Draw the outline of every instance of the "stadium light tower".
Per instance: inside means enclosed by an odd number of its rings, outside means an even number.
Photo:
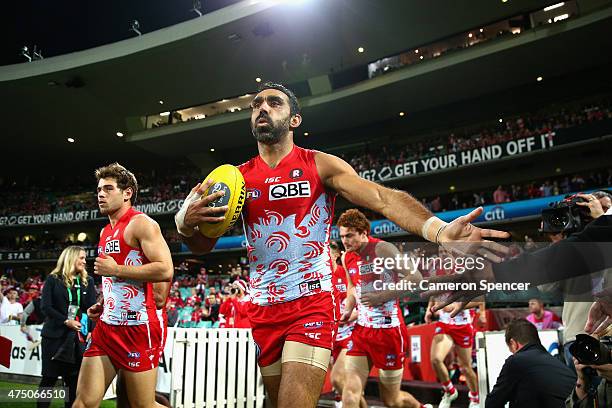
[[[131,23],[130,31],[136,32],[135,33],[139,36],[143,35],[142,34],[140,30],[139,31],[140,27],[138,20],[133,20]]]
[[[193,0],[193,8],[189,11],[193,11],[198,14],[198,15],[200,18],[203,14],[201,10],[202,10],[201,0]]]

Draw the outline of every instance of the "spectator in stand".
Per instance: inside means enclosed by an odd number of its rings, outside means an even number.
[[[245,281],[241,280],[237,280],[230,285],[230,297],[221,304],[219,310],[219,316],[220,328],[247,328],[251,326],[248,319],[248,306],[250,299],[246,294],[247,285]]]
[[[176,327],[178,323],[179,313],[177,306],[173,303],[167,302],[166,305],[166,311],[167,315],[168,327]]]
[[[213,292],[214,288],[210,287],[210,292],[207,298],[208,315],[207,319],[214,323],[218,321],[219,317],[220,301],[217,294]]]
[[[235,317],[234,328],[249,328],[251,327],[248,315],[248,313],[250,302],[250,297],[248,294],[248,285],[247,281],[241,279],[234,282],[234,288],[236,289],[235,298]]]
[[[441,211],[442,209],[441,199],[440,196],[436,196],[436,198],[434,198],[430,204],[431,211],[435,213]]]
[[[27,324],[42,324],[44,320],[44,313],[42,312],[41,305],[40,293],[38,285],[32,283],[29,288],[29,300],[25,308],[20,321],[22,330],[25,334],[26,330],[24,329]]]
[[[206,317],[206,311],[200,306],[202,306],[200,301],[196,301],[198,302],[195,302],[193,310],[191,316],[191,323],[190,327],[197,327],[200,322],[204,320],[204,317]]]
[[[30,279],[24,286],[25,290],[21,295],[18,301],[23,305],[26,306],[34,299],[40,296],[40,288],[38,284],[34,283],[34,279]]]
[[[194,310],[195,302],[192,298],[189,298],[186,303],[186,305],[179,309],[178,317],[179,327],[191,327],[192,315]]]
[[[508,195],[508,194],[504,188],[500,185],[499,185],[493,194],[493,199],[495,204],[499,204],[503,203],[508,202],[510,201]]]
[[[13,288],[9,288],[4,294],[0,293],[0,324],[4,324],[15,325],[19,324],[22,316],[23,310],[22,304],[17,301],[18,297],[18,293],[17,289]]]
[[[553,190],[553,186],[551,185],[550,181],[547,180],[541,185],[540,190],[540,196],[544,197],[548,197],[552,195]]]
[[[529,308],[530,314],[526,318],[526,320],[532,323],[538,330],[549,329],[558,329],[561,325],[561,321],[559,317],[551,311],[545,310],[542,300],[537,298],[529,299]]]

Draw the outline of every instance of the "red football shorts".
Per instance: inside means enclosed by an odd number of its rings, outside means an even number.
[[[445,323],[437,322],[436,323],[434,335],[443,334],[449,335],[453,339],[454,344],[462,348],[470,348],[473,346],[474,332],[473,326],[471,324],[459,325],[450,325]]]
[[[395,370],[403,368],[403,365],[407,348],[407,340],[408,338],[406,326],[402,325],[390,328],[369,328],[356,324],[351,335],[353,346],[348,350],[347,355],[352,356],[366,356],[371,360],[374,367],[386,370]]]
[[[249,308],[249,318],[252,329],[252,335],[258,351],[258,363],[262,368],[274,363],[280,359],[285,341],[291,341],[332,350],[334,336],[336,331],[335,309],[331,292],[323,292],[318,294],[301,298],[288,302],[266,306],[251,304]]]
[[[343,349],[349,350],[352,346],[352,339],[350,336],[340,341],[336,340],[334,344],[332,351],[332,362],[335,363],[340,353]]]
[[[105,355],[109,357],[115,368],[135,372],[147,371],[158,366],[160,354],[165,341],[166,329],[161,327],[163,323],[155,322],[129,326],[119,325],[110,325],[99,320],[87,345],[84,357],[91,357]]]

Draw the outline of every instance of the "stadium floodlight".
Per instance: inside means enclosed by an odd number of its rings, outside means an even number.
[[[559,2],[561,3],[554,4],[550,6],[544,8],[543,11],[547,12],[548,11],[564,6],[565,3],[563,2]]]
[[[200,18],[203,14],[201,10],[202,10],[201,0],[193,0],[193,8],[189,11],[193,11],[198,14],[198,15]]]
[[[140,30],[140,26],[138,20],[133,20],[131,23],[130,30],[128,31],[132,31],[134,32],[139,36],[143,35],[142,34]]]
[[[21,49],[20,55],[21,55],[27,59],[28,59],[28,62],[30,62],[32,61],[32,57],[29,55],[28,51],[29,51],[27,46],[23,46]]]

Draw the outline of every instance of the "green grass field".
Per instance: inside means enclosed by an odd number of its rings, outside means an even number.
[[[0,381],[0,390],[12,389],[16,390],[21,389],[36,389],[39,387],[36,385],[19,383],[3,381]],[[5,402],[0,402],[0,407],[11,407],[13,406],[27,408],[36,408],[36,402]],[[100,408],[116,408],[115,400],[109,400],[107,401],[103,401]],[[51,404],[51,408],[64,408],[64,401],[56,400]]]

